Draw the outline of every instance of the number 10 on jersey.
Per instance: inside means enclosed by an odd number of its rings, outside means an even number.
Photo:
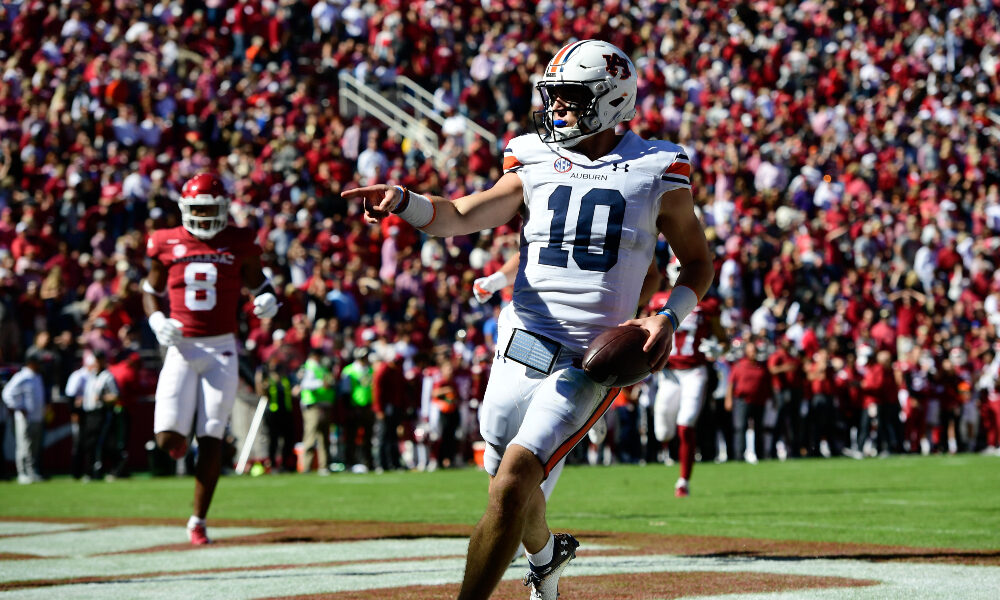
[[[572,254],[575,262],[581,269],[590,271],[607,272],[617,263],[625,212],[625,199],[618,190],[596,188],[589,190],[583,195],[573,238]],[[567,215],[573,190],[572,186],[560,185],[553,191],[548,200],[548,209],[553,211],[548,245],[539,250],[539,264],[567,268],[570,251],[563,248]],[[599,253],[591,253],[591,245],[594,229],[601,225],[595,221],[597,210],[601,205],[608,208],[604,243]]]

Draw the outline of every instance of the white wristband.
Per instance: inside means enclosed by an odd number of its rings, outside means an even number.
[[[694,310],[698,303],[699,299],[696,293],[688,287],[682,285],[674,288],[663,309],[671,309],[674,313],[679,323],[683,322],[688,315]]]
[[[164,291],[157,292],[149,282],[148,279],[143,279],[141,286],[142,291],[158,297],[163,297],[167,291]]]
[[[394,208],[393,212],[418,229],[430,224],[434,219],[436,211],[431,201],[426,197],[421,195],[397,186],[402,196],[399,204]]]
[[[509,284],[507,276],[502,271],[498,271],[486,277],[483,287],[489,291],[494,293],[501,290]]]

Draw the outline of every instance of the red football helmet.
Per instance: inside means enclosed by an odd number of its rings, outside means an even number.
[[[203,239],[210,239],[225,228],[228,224],[229,211],[231,200],[222,180],[216,175],[209,173],[201,173],[196,175],[184,184],[179,202],[182,215],[182,223],[185,229],[196,237]]]

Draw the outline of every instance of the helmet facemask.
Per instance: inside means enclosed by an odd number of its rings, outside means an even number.
[[[601,122],[598,111],[600,99],[610,91],[610,86],[603,80],[595,81],[561,81],[557,82],[541,81],[536,85],[542,99],[543,109],[533,113],[533,122],[536,132],[544,143],[569,148],[607,128]],[[577,118],[575,125],[569,126],[555,113],[565,111],[575,112]],[[563,101],[563,107],[553,108],[557,98]]]
[[[227,227],[228,222],[230,202],[228,198],[206,194],[200,194],[196,196],[181,199],[180,204],[183,227],[194,236],[201,239],[210,239]],[[206,211],[207,208],[214,208],[214,211]],[[199,214],[204,212],[212,213],[214,214]],[[195,211],[198,215],[193,214]]]

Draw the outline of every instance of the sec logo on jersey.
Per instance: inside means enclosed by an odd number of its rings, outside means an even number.
[[[173,253],[175,257],[180,257],[184,256],[187,251],[186,246],[178,244],[173,247]]]
[[[571,170],[573,166],[573,163],[567,159],[563,157],[559,157],[554,161],[553,166],[555,171],[559,173],[565,173]]]

